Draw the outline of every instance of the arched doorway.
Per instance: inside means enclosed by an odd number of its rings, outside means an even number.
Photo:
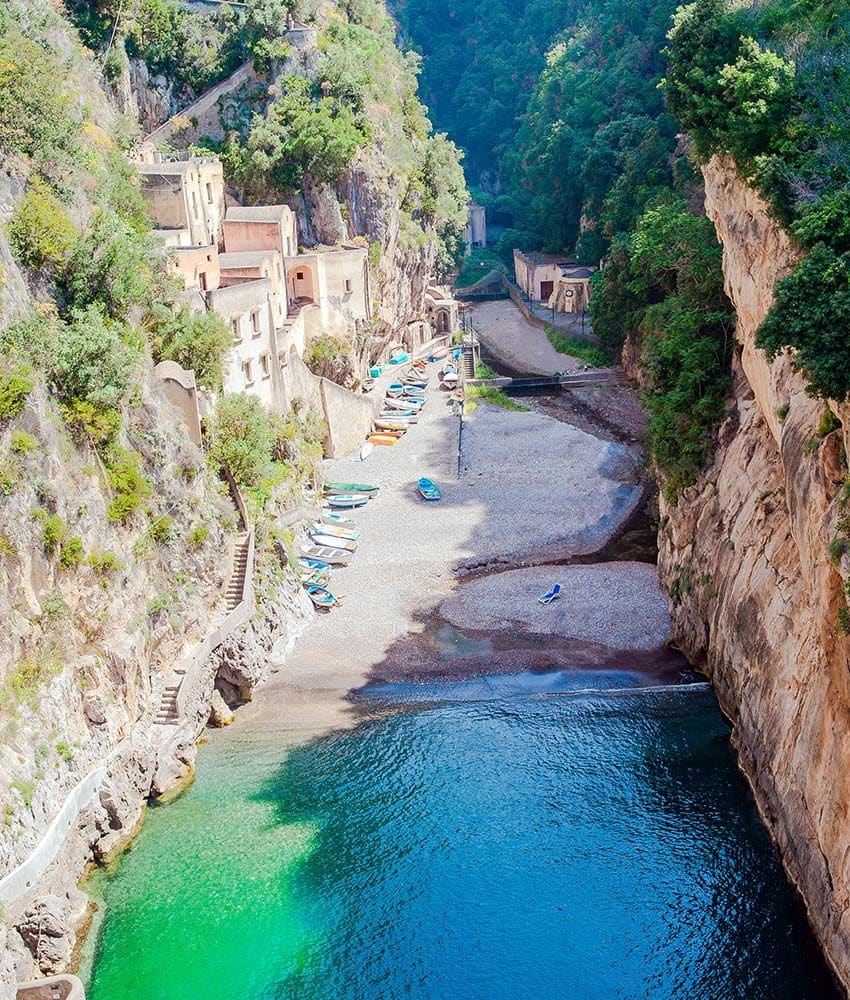
[[[316,285],[312,268],[305,264],[299,264],[291,269],[291,294],[294,301],[302,304],[316,302]]]

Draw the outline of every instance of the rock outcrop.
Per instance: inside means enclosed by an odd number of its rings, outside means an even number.
[[[733,394],[712,463],[695,486],[685,491],[676,506],[663,506],[660,539],[660,570],[671,597],[674,636],[687,656],[706,671],[732,724],[741,762],[789,873],[805,900],[810,920],[832,966],[845,984],[850,984],[850,686],[848,640],[839,633],[839,610],[845,606],[846,567],[830,559],[830,544],[844,515],[845,449],[841,431],[817,430],[825,404],[810,398],[786,354],[771,363],[755,345],[756,330],[772,304],[775,283],[797,260],[794,245],[768,214],[765,204],[739,177],[732,161],[716,158],[705,167],[706,209],[723,244],[726,288],[738,315]]]

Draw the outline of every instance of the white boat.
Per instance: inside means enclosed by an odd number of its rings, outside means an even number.
[[[341,539],[352,541],[358,541],[360,532],[356,530],[333,524],[317,523],[313,522],[310,526],[310,532],[330,536]]]
[[[401,399],[395,399],[388,397],[382,402],[385,409],[401,411],[413,411],[418,412],[421,408],[423,404],[421,401],[415,400],[409,397],[405,397]]]
[[[351,528],[355,527],[355,522],[351,519],[337,513],[322,513],[319,518],[322,524],[336,525]]]
[[[357,541],[337,537],[333,535],[321,533],[321,529],[309,530],[310,537],[314,545],[332,548],[337,548],[354,553],[358,545]]]
[[[443,384],[450,388],[454,388],[457,384],[459,380],[459,375],[455,372],[449,372],[444,374],[442,380]]]
[[[340,548],[335,545],[333,547],[324,545],[310,544],[305,544],[301,546],[301,551],[304,556],[314,560],[319,560],[331,565],[345,565],[349,563],[353,555],[352,551]]]
[[[359,452],[359,459],[362,463],[370,455],[374,447],[372,443],[366,440],[361,446]]]
[[[378,419],[387,421],[398,420],[403,420],[410,424],[418,422],[418,416],[416,413],[398,410],[387,410],[380,413]]]

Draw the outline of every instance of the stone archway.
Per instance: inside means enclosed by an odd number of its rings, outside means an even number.
[[[291,294],[293,301],[304,303],[317,303],[316,294],[317,284],[313,268],[309,265],[301,263],[292,268],[290,272]]]

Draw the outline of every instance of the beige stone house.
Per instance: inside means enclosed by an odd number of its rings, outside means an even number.
[[[218,248],[214,243],[208,246],[177,246],[170,249],[169,258],[172,272],[180,278],[186,291],[205,292],[219,287],[221,279]]]
[[[282,258],[276,250],[258,250],[254,251],[226,252],[217,256],[221,276],[220,286],[230,286],[266,277],[271,283],[272,320],[276,329],[281,327],[287,318],[288,310],[287,291]]]
[[[458,304],[451,294],[450,290],[443,286],[433,285],[426,290],[425,301],[426,317],[434,334],[453,333],[459,326]]]
[[[268,409],[283,409],[285,402],[280,376],[280,362],[273,313],[273,288],[271,278],[265,277],[222,286],[206,293],[208,309],[216,312],[230,325],[233,341],[227,359],[224,382],[224,392],[245,392],[258,396]]]
[[[223,228],[224,249],[228,253],[265,250],[276,250],[282,258],[298,255],[297,226],[295,215],[287,205],[266,206],[229,206],[226,211]]]
[[[285,267],[289,299],[294,307],[299,308],[312,305],[318,307],[320,326],[328,332],[354,329],[358,321],[369,321],[372,315],[371,296],[367,251],[359,246],[323,249],[286,258]]]
[[[163,231],[160,237],[165,244],[171,246],[207,246],[219,243],[224,215],[224,187],[222,163],[216,158],[190,157],[179,159],[164,159],[160,153],[148,153],[143,161],[137,164],[140,177],[141,192],[157,229]]]
[[[514,250],[514,259],[516,283],[528,299],[560,312],[582,312],[586,310],[591,296],[590,280],[597,268],[577,264],[573,259],[564,256]]]

